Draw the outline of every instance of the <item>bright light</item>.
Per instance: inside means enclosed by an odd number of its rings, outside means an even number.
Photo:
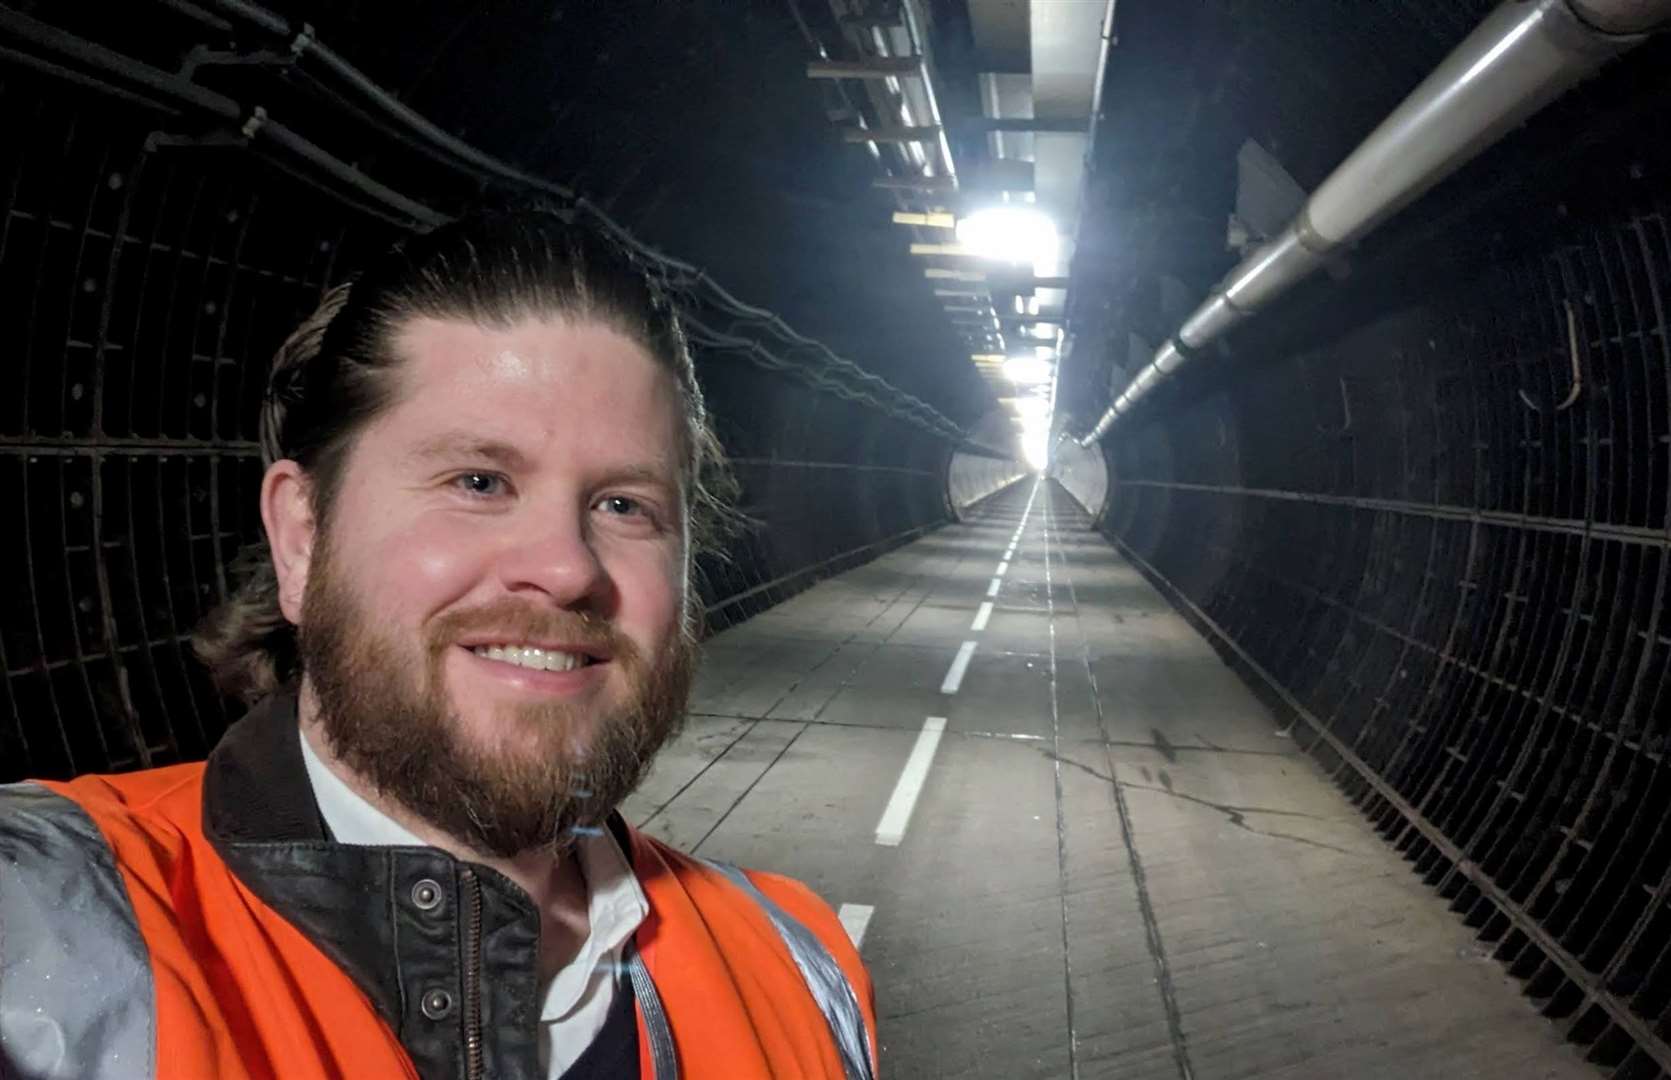
[[[1028,465],[1036,471],[1043,472],[1048,465],[1049,443],[1048,429],[1044,427],[1024,430],[1020,440],[1022,453]]]
[[[956,236],[959,244],[981,256],[1012,262],[1027,263],[1037,266],[1053,263],[1058,253],[1060,241],[1054,224],[1048,216],[1038,210],[1022,206],[998,206],[981,210],[957,221]]]
[[[1013,407],[1021,424],[1025,427],[1034,422],[1046,420],[1050,409],[1050,403],[1045,397],[1030,396],[1013,399]]]
[[[1052,370],[1050,364],[1040,357],[1011,356],[1005,360],[1002,368],[1004,376],[1016,385],[1035,385],[1047,382],[1050,378]]]

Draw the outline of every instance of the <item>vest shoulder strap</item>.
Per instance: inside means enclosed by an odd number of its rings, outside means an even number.
[[[784,941],[830,1028],[847,1080],[875,1080],[864,1015],[854,989],[839,964],[817,935],[789,914],[757,887],[739,867],[698,857],[701,862],[724,875],[755,901],[764,911]]]
[[[99,828],[77,802],[34,783],[0,785],[0,1075],[18,1074],[42,1080],[131,1080],[156,1076],[155,1004],[150,959],[121,873]]]

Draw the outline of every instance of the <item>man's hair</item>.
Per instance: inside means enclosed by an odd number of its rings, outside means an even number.
[[[263,465],[289,457],[307,473],[317,528],[326,531],[351,451],[362,430],[394,402],[402,359],[396,347],[397,336],[416,318],[460,320],[500,330],[527,319],[558,318],[601,323],[640,345],[677,379],[682,405],[682,481],[688,505],[692,554],[717,551],[734,521],[728,505],[736,490],[706,412],[686,339],[670,297],[637,255],[609,236],[542,207],[482,211],[397,243],[369,264],[355,280],[326,291],[319,308],[288,337],[273,360],[259,424]],[[221,693],[252,703],[299,674],[296,630],[280,612],[277,581],[265,540],[241,551],[233,570],[240,583],[228,599],[202,619],[192,643]]]

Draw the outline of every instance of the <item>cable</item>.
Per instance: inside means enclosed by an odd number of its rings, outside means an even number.
[[[388,93],[318,39],[308,23],[297,32],[288,20],[248,0],[214,0],[214,5],[223,12],[288,40],[300,64],[312,59],[372,105],[389,120],[426,144],[430,155],[482,179],[495,179],[540,192],[583,214],[653,266],[672,289],[699,296],[705,303],[733,317],[733,324],[746,323],[793,347],[809,350],[845,378],[864,384],[901,403],[896,409],[877,405],[943,436],[966,440],[966,432],[934,407],[832,351],[827,345],[798,333],[775,313],[743,302],[701,269],[640,241],[593,202],[566,188],[517,169],[447,134]],[[878,401],[874,394],[858,392],[853,400]],[[812,369],[802,365],[803,374],[811,375]]]

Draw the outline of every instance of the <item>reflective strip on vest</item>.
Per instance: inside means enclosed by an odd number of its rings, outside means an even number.
[[[652,978],[633,941],[629,938],[626,944],[627,970],[639,1010],[643,1018],[648,1038],[654,1080],[678,1080],[679,1074],[675,1046],[664,1009]]]
[[[76,802],[31,783],[0,785],[0,1076],[16,1074],[38,1080],[133,1080],[155,1076],[155,1004],[149,953],[139,930],[123,878],[102,833]]]
[[[810,991],[825,1017],[842,1061],[847,1080],[873,1080],[874,1076],[863,1012],[851,985],[838,963],[815,934],[791,916],[768,897],[738,867],[704,858],[704,863],[723,874],[746,892],[763,908],[788,947]]]

